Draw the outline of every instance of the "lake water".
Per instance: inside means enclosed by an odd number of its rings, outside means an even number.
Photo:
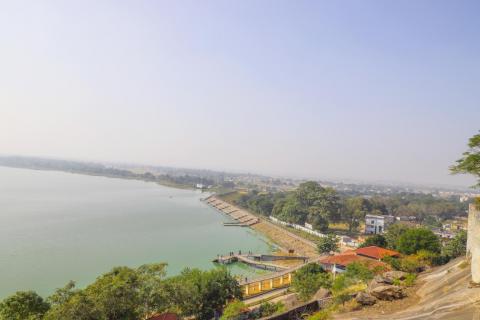
[[[173,189],[146,182],[89,176],[59,172],[41,171],[0,167],[0,299],[19,290],[35,290],[43,295],[48,295],[56,288],[61,287],[71,280],[76,281],[79,287],[83,287],[113,267],[123,265],[135,267],[145,263],[168,262],[168,274],[175,274],[185,267],[213,268],[211,261],[218,254],[239,250],[263,253],[271,251],[271,247],[263,237],[248,228],[225,227],[221,224],[228,218],[199,200],[206,195],[197,191]],[[232,267],[232,272],[244,276],[252,276],[252,269],[238,265]]]

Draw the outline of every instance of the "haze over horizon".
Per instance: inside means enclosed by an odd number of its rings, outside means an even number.
[[[467,139],[480,130],[480,22],[478,18],[480,3],[473,1],[360,2],[266,1],[258,2],[196,1],[152,2],[84,1],[80,3],[51,1],[4,2],[0,14],[0,153],[113,162],[126,162],[168,166],[257,173],[286,176],[471,186],[475,179],[464,176],[450,176],[448,168],[466,149]]]

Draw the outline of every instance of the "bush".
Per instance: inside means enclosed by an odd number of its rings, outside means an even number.
[[[345,277],[355,280],[359,281],[366,282],[374,278],[374,272],[369,269],[367,265],[359,262],[355,262],[350,264],[346,267],[346,272],[344,273]]]
[[[260,317],[265,317],[273,315],[278,313],[282,313],[285,309],[285,305],[281,302],[273,303],[265,302],[260,305],[260,306],[258,310],[258,313]]]
[[[239,319],[242,314],[246,311],[248,311],[245,304],[242,301],[238,300],[233,300],[232,302],[228,303],[223,312],[223,316],[219,319],[224,320],[232,320]]]
[[[416,280],[416,274],[410,273],[406,275],[404,282],[405,286],[413,286]]]

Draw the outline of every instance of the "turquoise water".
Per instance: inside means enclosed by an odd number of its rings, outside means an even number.
[[[176,274],[185,267],[195,267],[206,269],[214,267],[211,261],[217,255],[239,250],[262,253],[272,251],[265,238],[248,228],[224,227],[221,223],[230,219],[199,200],[206,195],[197,191],[173,189],[146,182],[89,176],[59,172],[40,171],[0,167],[0,298],[19,290],[33,289],[45,296],[72,279],[81,287],[93,281],[99,275],[110,270],[114,266],[125,265],[134,267],[145,263],[168,262],[168,275]],[[241,276],[250,276],[256,271],[238,265],[232,267],[232,272]]]

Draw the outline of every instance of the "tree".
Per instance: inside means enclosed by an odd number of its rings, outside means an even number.
[[[349,227],[349,232],[356,231],[360,223],[360,221],[364,219],[366,214],[372,210],[372,205],[369,200],[362,197],[354,197],[352,198],[347,198],[344,204],[343,217],[346,221]]]
[[[6,298],[0,303],[0,319],[5,320],[36,320],[42,319],[43,315],[49,310],[50,306],[43,298],[33,291],[20,291]]]
[[[423,228],[414,228],[406,231],[402,234],[398,240],[398,249],[401,253],[408,254],[413,254],[421,250],[426,250],[435,253],[440,253],[441,249],[441,245],[439,239],[431,230]]]
[[[333,234],[330,234],[325,237],[323,237],[318,240],[317,247],[318,252],[322,254],[325,253],[329,253],[332,251],[336,251],[338,248],[338,240],[337,236]]]
[[[361,244],[360,247],[376,246],[384,248],[388,247],[387,246],[387,242],[386,238],[383,235],[377,234],[367,238],[364,243]]]
[[[385,238],[387,243],[387,247],[390,249],[398,250],[398,243],[399,239],[406,231],[411,229],[411,227],[401,223],[397,223],[390,226],[389,227],[384,235]]]
[[[480,134],[477,134],[469,139],[468,147],[470,148],[465,152],[463,153],[463,157],[457,161],[455,165],[450,168],[451,172],[455,174],[470,174],[474,176],[478,179],[477,187],[480,187]]]
[[[44,320],[92,320],[105,319],[102,314],[100,310],[97,309],[94,303],[91,298],[87,296],[84,292],[78,292],[69,297],[69,299],[59,304],[54,305],[47,313],[44,318]]]
[[[457,234],[454,239],[450,240],[451,241],[447,243],[443,249],[443,254],[451,258],[455,258],[466,254],[467,232],[462,230],[458,233]]]
[[[116,267],[111,271],[101,276],[92,284],[88,286],[85,290],[87,297],[93,303],[95,307],[103,316],[106,320],[127,319],[136,319],[143,315],[138,309],[142,302],[140,298],[139,291],[141,284],[139,276],[136,270],[126,267]]]
[[[221,311],[228,300],[241,298],[241,291],[237,281],[225,268],[220,268],[208,271],[202,271],[198,269],[186,269],[178,276],[167,279],[164,287],[168,291],[169,305],[178,308],[183,316],[188,317],[194,317],[200,320],[208,320],[214,317],[215,314]]]
[[[297,292],[302,300],[307,300],[321,288],[331,288],[332,280],[330,274],[326,273],[321,266],[316,263],[311,263],[302,267],[296,271],[292,282],[292,286],[293,290]]]

